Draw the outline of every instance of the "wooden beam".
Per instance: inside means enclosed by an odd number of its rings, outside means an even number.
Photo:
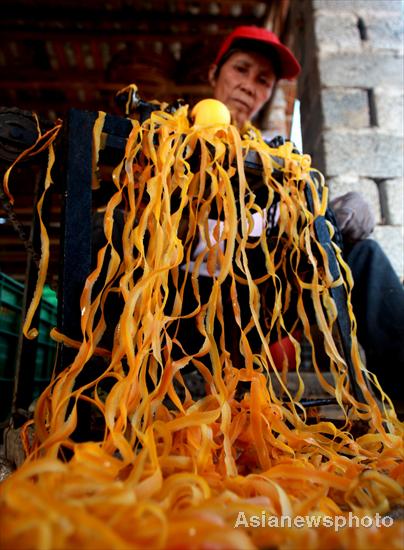
[[[27,22],[25,27],[16,27],[13,21],[8,22],[3,21],[0,25],[2,41],[6,42],[12,40],[18,41],[25,40],[70,40],[85,39],[102,38],[107,42],[121,41],[126,42],[135,42],[140,40],[144,42],[159,41],[164,43],[176,41],[185,42],[191,42],[200,41],[206,38],[221,37],[229,32],[229,30],[241,24],[240,18],[228,16],[224,17],[217,16],[205,17],[198,17],[193,25],[188,21],[188,26],[183,25],[182,30],[178,31],[179,22],[176,17],[171,24],[167,19],[167,14],[156,14],[150,21],[150,31],[141,30],[135,25],[128,25],[116,28],[112,26],[106,29],[99,25],[86,29],[82,29],[68,26],[62,18],[63,29],[37,27],[27,28],[31,24]],[[260,21],[254,16],[247,16],[242,18],[242,23],[247,25],[252,24],[260,25]],[[215,30],[209,33],[209,28]],[[195,32],[195,29],[200,29],[200,32]],[[159,24],[159,20],[165,23]]]
[[[27,89],[50,90],[84,90],[93,92],[98,91],[117,91],[127,86],[129,82],[117,82],[113,83],[103,81],[95,82],[64,80],[57,81],[51,80],[38,80],[27,83],[19,80],[6,80],[0,81],[0,89],[27,90]],[[167,85],[172,93],[186,94],[205,93],[211,92],[211,85],[189,84],[179,85],[167,82]],[[155,86],[151,87],[144,86],[144,89],[155,89]]]
[[[32,25],[36,25],[44,31],[47,25],[57,25],[62,21],[66,24],[76,27],[86,25],[103,27],[110,26],[117,24],[134,26],[138,23],[150,23],[153,27],[160,22],[165,25],[186,22],[198,23],[203,25],[207,22],[218,23],[234,19],[240,25],[240,17],[248,25],[248,18],[253,18],[256,22],[259,15],[259,11],[280,0],[265,0],[261,2],[254,0],[221,0],[219,4],[219,11],[211,12],[209,2],[199,2],[198,6],[191,6],[189,2],[185,3],[181,10],[178,4],[173,12],[166,9],[166,1],[159,5],[155,2],[152,10],[128,8],[113,10],[94,9],[83,4],[79,10],[52,4],[45,7],[37,6],[33,7],[25,6],[22,14],[20,7],[6,6],[2,8],[2,20],[5,27],[10,23],[25,21]]]

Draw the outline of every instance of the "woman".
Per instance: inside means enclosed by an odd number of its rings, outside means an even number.
[[[387,257],[376,241],[367,238],[373,230],[375,224],[373,216],[367,204],[358,193],[351,192],[334,201],[335,215],[343,235],[347,259],[355,283],[352,296],[353,307],[358,323],[358,338],[365,351],[367,367],[378,375],[384,389],[394,397],[400,398],[396,377],[399,369],[404,367],[404,290]],[[213,89],[213,96],[227,105],[231,113],[233,121],[241,130],[259,111],[270,98],[277,80],[281,78],[294,78],[300,73],[300,66],[290,50],[280,42],[277,36],[268,30],[251,26],[242,26],[235,29],[224,41],[209,72],[209,80]]]
[[[275,34],[267,30],[252,26],[242,26],[235,29],[224,41],[209,72],[209,80],[214,92],[214,97],[227,105],[237,126],[241,128],[256,115],[261,108],[270,98],[277,80],[283,78],[294,78],[300,73],[300,66],[290,50],[281,43]]]

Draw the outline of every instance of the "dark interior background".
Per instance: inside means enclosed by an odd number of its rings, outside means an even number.
[[[31,112],[36,112],[44,126],[58,119],[64,120],[70,108],[119,113],[115,103],[115,93],[130,83],[136,83],[142,98],[148,100],[172,101],[181,97],[189,104],[209,95],[210,88],[207,82],[207,72],[223,37],[239,24],[269,25],[285,42],[290,33],[289,0],[192,1],[186,0],[88,0],[84,2],[76,0],[3,0],[0,21],[0,170],[2,175],[18,152],[17,142],[23,133],[36,131]],[[10,207],[4,197],[0,195],[0,269],[12,277],[24,281],[27,255],[24,237],[29,239],[35,196],[35,182],[41,177],[40,168],[27,161],[14,170],[10,179],[10,188],[15,198],[13,213],[19,229],[9,221]],[[57,199],[52,201],[48,223],[53,258],[49,276],[57,277],[58,236],[61,201]],[[5,127],[17,108],[22,126],[13,129],[13,136]]]

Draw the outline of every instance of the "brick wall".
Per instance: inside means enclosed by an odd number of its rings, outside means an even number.
[[[293,48],[304,68],[298,85],[298,94],[302,103],[302,126],[304,150],[312,155],[314,165],[322,171],[326,177],[332,198],[353,189],[362,192],[372,207],[377,220],[377,226],[373,235],[383,247],[400,277],[404,277],[403,204],[403,20],[401,0],[293,0],[291,4],[293,27]]]

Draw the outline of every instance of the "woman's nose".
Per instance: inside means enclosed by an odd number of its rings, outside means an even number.
[[[251,96],[254,96],[255,92],[255,86],[254,79],[250,76],[246,76],[241,83],[241,87],[244,92]]]

